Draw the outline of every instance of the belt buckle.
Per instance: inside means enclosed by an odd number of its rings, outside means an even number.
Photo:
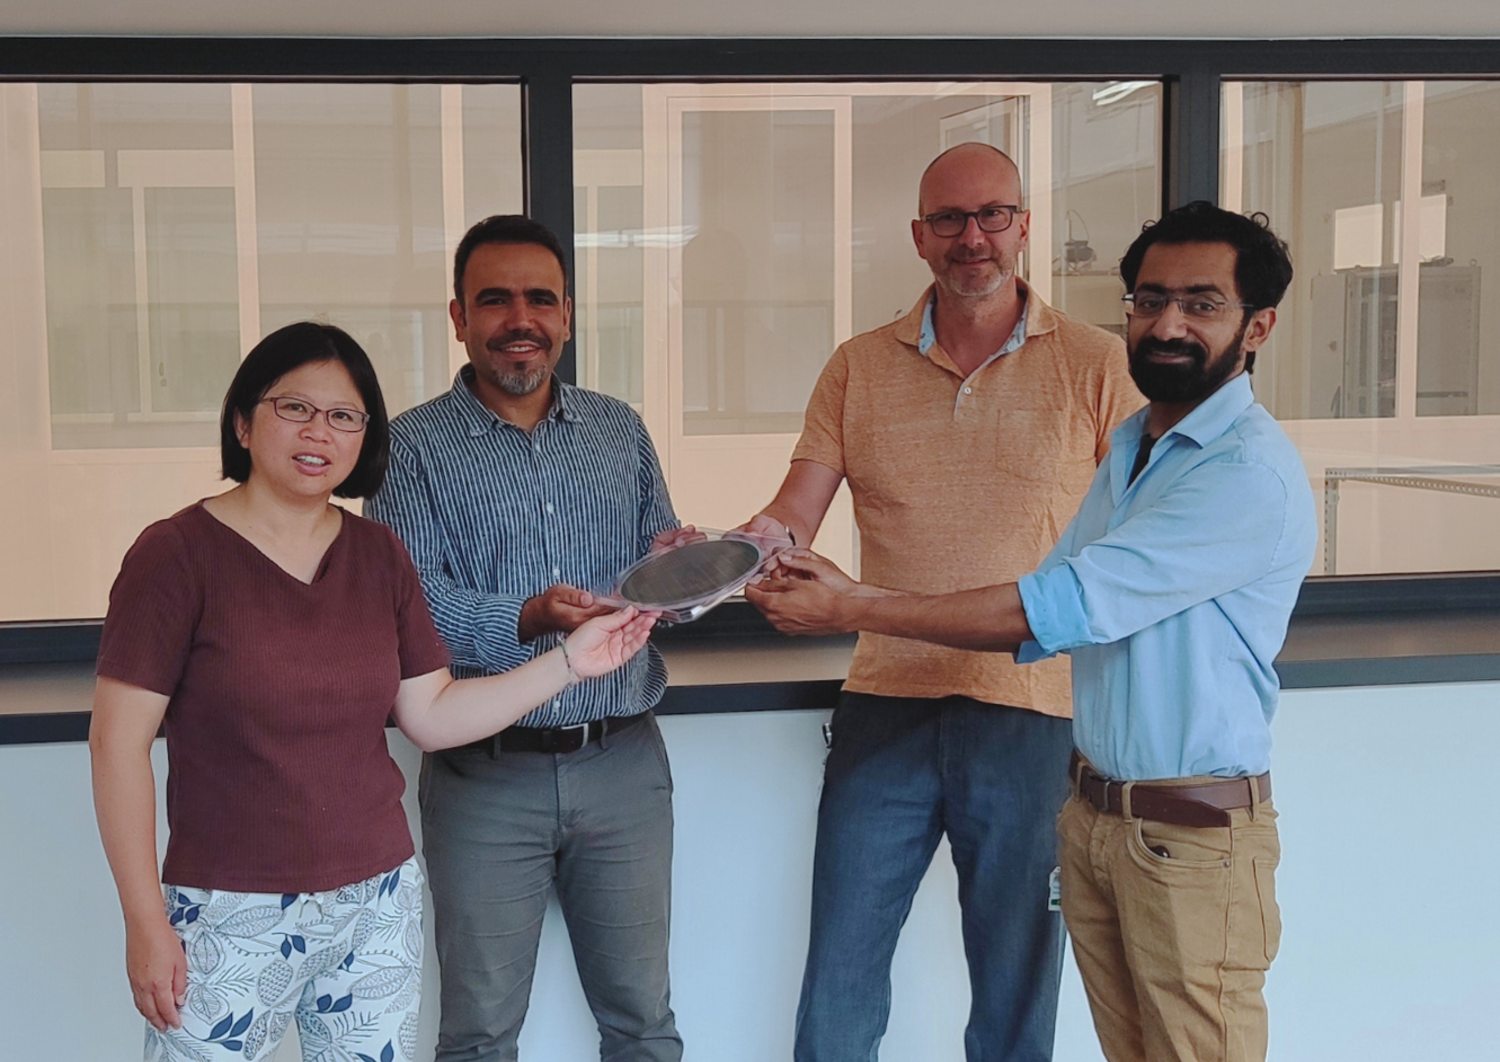
[[[589,740],[589,722],[557,728],[560,732],[570,734],[575,731],[579,732],[577,745],[569,747],[564,751],[577,751],[586,746]]]
[[[1101,775],[1096,775],[1099,779],[1101,786],[1099,791],[1100,797],[1100,802],[1098,805],[1098,810],[1105,813],[1110,813],[1111,810],[1109,796],[1109,792],[1111,784],[1121,784]]]

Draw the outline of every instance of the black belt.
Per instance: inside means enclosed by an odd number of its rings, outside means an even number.
[[[1129,804],[1131,816],[1174,825],[1202,828],[1231,825],[1230,810],[1269,800],[1271,795],[1270,774],[1257,776],[1169,785],[1138,783],[1131,785]],[[1098,775],[1075,750],[1070,761],[1070,775],[1075,793],[1101,812],[1123,815],[1125,783]]]
[[[530,752],[559,754],[577,751],[608,734],[618,733],[642,721],[648,713],[640,713],[629,717],[610,717],[572,726],[556,728],[533,728],[513,726],[493,736],[469,743],[460,748],[484,751],[493,756],[501,752]]]

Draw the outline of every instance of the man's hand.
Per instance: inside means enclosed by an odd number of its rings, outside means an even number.
[[[529,599],[523,604],[518,624],[518,640],[525,643],[552,632],[570,633],[590,619],[616,611],[609,606],[597,603],[591,593],[565,584],[556,584],[543,593]]]
[[[686,545],[695,542],[706,541],[708,536],[692,525],[686,525],[679,528],[669,528],[659,533],[653,538],[650,548],[652,554]]]
[[[773,559],[763,577],[745,589],[746,596],[781,633],[797,635],[823,635],[845,633],[858,629],[852,621],[852,607],[856,598],[889,595],[890,591],[858,583],[825,558],[805,550],[797,549],[782,552]]]
[[[733,529],[733,533],[737,533],[758,538],[791,542],[793,537],[787,526],[764,512],[753,517],[745,523]]]

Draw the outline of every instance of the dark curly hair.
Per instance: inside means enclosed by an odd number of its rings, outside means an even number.
[[[1278,306],[1293,278],[1293,267],[1287,244],[1269,229],[1269,217],[1260,211],[1247,216],[1224,210],[1206,201],[1198,200],[1172,210],[1153,223],[1148,223],[1120,261],[1120,272],[1127,291],[1133,292],[1141,265],[1147,250],[1155,244],[1222,243],[1230,245],[1236,252],[1235,281],[1240,299],[1253,308],[1248,312]]]

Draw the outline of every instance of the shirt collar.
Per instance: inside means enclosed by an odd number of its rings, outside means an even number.
[[[448,397],[466,424],[470,436],[480,436],[493,429],[496,423],[507,423],[482,403],[469,387],[474,377],[473,364],[465,364],[458,370]],[[552,405],[546,418],[573,423],[577,421],[576,404],[569,393],[575,388],[554,375],[552,379]]]
[[[1033,339],[1056,331],[1058,324],[1057,314],[1021,279],[1017,278],[1018,289],[1025,293],[1024,329],[1020,334],[1027,339]],[[924,324],[935,296],[935,285],[929,285],[909,312],[897,321],[894,336],[897,341],[925,355],[925,351],[920,344]]]
[[[934,319],[934,310],[936,302],[936,294],[934,290],[929,293],[923,312],[917,344],[918,352],[926,357],[936,342]],[[1028,313],[1023,312],[1010,335],[997,352],[989,360],[1014,351],[1023,345],[1027,337]],[[1032,298],[1027,297],[1028,309]]]
[[[1249,374],[1243,372],[1223,385],[1163,435],[1162,439],[1174,434],[1190,439],[1201,447],[1227,432],[1236,419],[1255,402]],[[1148,405],[1124,421],[1111,436],[1112,448],[1120,447],[1128,440],[1137,441],[1145,429],[1151,409]]]

